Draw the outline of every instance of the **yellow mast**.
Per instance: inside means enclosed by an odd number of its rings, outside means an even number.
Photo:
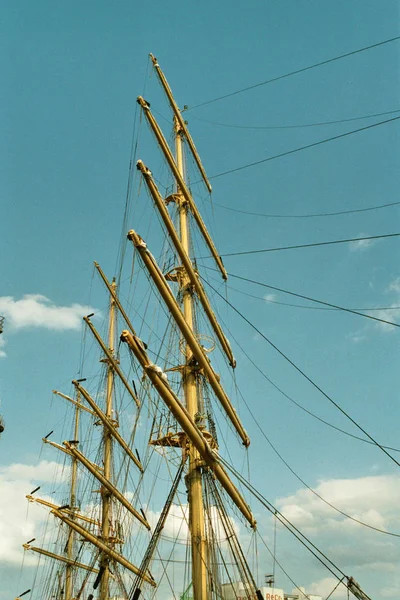
[[[74,531],[71,529],[68,534],[67,549],[67,559],[71,562],[67,563],[65,575],[65,600],[72,600],[73,596],[73,574],[74,568],[73,561],[74,543],[76,535]],[[75,520],[75,511],[77,510],[76,493],[77,480],[78,462],[75,456],[71,455],[72,457],[70,491],[70,499],[69,506],[71,513],[71,519]],[[77,394],[75,410],[74,433],[73,441],[69,442],[75,446],[78,446],[80,409],[80,394],[78,390]]]
[[[189,506],[189,525],[191,538],[192,556],[192,573],[194,600],[207,600],[207,549],[205,531],[201,461],[199,453],[193,444],[189,440],[189,468],[187,479]],[[190,346],[186,343],[185,354],[185,365],[183,371],[183,385],[187,411],[194,421],[199,409],[199,404],[197,390],[197,361],[193,361],[193,354]],[[185,319],[190,329],[194,331],[194,323],[192,287],[186,270],[183,266],[180,270],[179,283],[181,296],[183,300],[183,311]],[[186,255],[190,257],[190,231],[188,213],[188,203],[177,184],[177,191],[180,228],[180,240]],[[183,144],[181,127],[176,116],[174,119],[175,133],[176,163],[181,177],[185,181],[183,157]]]
[[[101,490],[102,502],[102,513],[101,517],[102,525],[102,539],[105,545],[109,545],[112,495],[108,489],[102,486]],[[112,435],[108,427],[104,426],[103,430],[104,452],[103,450],[104,476],[109,482],[111,480],[112,458]],[[100,570],[102,573],[100,588],[99,600],[108,600],[109,596],[109,556],[103,552],[100,562]],[[114,370],[113,365],[108,364],[107,377],[105,414],[108,420],[112,420],[114,377]],[[109,325],[108,348],[110,354],[114,355],[115,339],[116,305],[113,295],[110,295]],[[114,278],[111,285],[114,293],[117,286]]]

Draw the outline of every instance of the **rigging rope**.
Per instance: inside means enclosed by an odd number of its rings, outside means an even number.
[[[188,111],[193,110],[202,106],[210,104],[242,93],[292,76],[342,59],[351,56],[358,54],[371,49],[376,48],[395,41],[399,40],[400,36],[396,36],[368,46],[355,50],[340,55],[302,68],[276,77],[271,79],[260,82],[223,95],[203,102],[188,108]]]
[[[396,327],[400,327],[400,325],[397,323],[362,313],[356,310],[347,308],[313,298],[274,286],[260,282],[234,274],[228,273],[229,276],[239,279],[270,289],[284,293],[326,306],[337,310],[346,312],[372,320]],[[216,291],[211,284],[202,277],[201,277],[210,287]],[[224,297],[225,301],[229,303]],[[212,268],[208,267],[204,267],[207,268]]]
[[[400,467],[400,462],[398,461],[378,442],[360,425],[335,401],[299,367],[282,351],[264,334],[242,313],[231,303],[226,299],[209,283],[207,284],[253,329],[278,353],[301,375],[347,418],[365,435],[393,462]]]
[[[218,173],[209,177],[210,180],[214,179],[255,166],[271,161],[290,155],[333,141],[364,131],[389,123],[399,120],[400,116],[399,116],[386,120],[382,121],[334,136],[327,138],[296,148],[271,156],[236,167],[223,172]]]

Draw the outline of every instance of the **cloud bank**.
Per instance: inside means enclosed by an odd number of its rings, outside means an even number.
[[[6,296],[0,297],[0,314],[6,318],[6,325],[18,330],[33,327],[60,331],[67,330],[76,330],[80,328],[82,316],[95,311],[92,307],[79,304],[73,304],[69,306],[59,306],[53,303],[45,296],[38,294],[26,294],[19,301],[10,296]]]

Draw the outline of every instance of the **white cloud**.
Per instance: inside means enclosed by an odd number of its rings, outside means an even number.
[[[374,475],[355,479],[344,479],[321,481],[314,490],[325,499],[344,512],[375,527],[400,530],[400,516],[398,512],[398,499],[400,495],[400,478],[394,476]],[[325,504],[310,491],[306,489],[298,490],[294,495],[283,498],[279,498],[277,502],[284,514],[297,526],[317,530],[322,526],[336,528],[340,522],[346,522],[346,527],[352,527],[351,522]]]
[[[398,277],[392,281],[389,285],[387,291],[392,292],[390,291],[395,292],[400,295],[400,277]]]
[[[389,310],[381,310],[377,311],[374,311],[371,315],[377,318],[394,323],[396,323],[396,312]],[[381,331],[388,332],[394,332],[397,328],[394,326],[387,323],[377,322],[376,325]],[[392,304],[391,306],[396,306],[396,304]]]
[[[172,504],[164,528],[163,533],[169,537],[186,543],[189,533],[188,523],[189,519],[189,506],[186,504],[180,505]],[[227,535],[224,528],[222,519],[217,506],[211,506],[207,526],[211,525],[213,531],[214,539],[222,543],[226,541]],[[146,515],[153,530],[160,517],[161,512],[155,512],[148,510]],[[239,526],[232,517],[228,517],[231,525],[237,536],[239,536]]]
[[[164,528],[163,533],[167,536],[176,539],[181,542],[186,542],[188,535],[188,522],[189,516],[188,505],[182,505],[172,504]],[[146,513],[147,518],[152,528],[154,529],[162,513],[149,510]]]
[[[41,527],[47,518],[48,511],[36,504],[27,502],[26,496],[39,484],[53,481],[54,473],[62,467],[58,463],[44,460],[36,465],[29,465],[17,463],[0,468],[0,560],[1,564],[20,565],[24,554],[22,544],[40,534]],[[29,553],[24,556],[26,565],[36,564],[36,559]],[[69,467],[63,467],[64,478],[69,474]],[[52,501],[49,497],[42,496],[47,500]]]
[[[388,287],[387,286],[386,292],[390,293],[394,293],[397,297],[395,301],[390,304],[388,310],[384,310],[376,311],[370,314],[376,317],[383,320],[397,323],[397,312],[393,310],[390,310],[390,308],[394,308],[398,306],[400,302],[400,276],[391,281]],[[381,331],[386,332],[392,332],[397,329],[393,326],[388,324],[382,323],[377,323],[376,325]]]
[[[92,307],[78,304],[73,304],[69,306],[58,306],[54,304],[45,296],[38,294],[26,294],[19,301],[10,296],[6,296],[0,297],[0,314],[6,318],[5,327],[10,326],[15,329],[21,329],[31,327],[38,327],[60,331],[71,329],[77,330],[80,326],[82,317],[90,313],[95,312]]]
[[[0,337],[0,358],[6,357],[6,353],[4,350],[5,344],[6,346],[6,339],[5,341],[4,337]]]
[[[346,572],[366,587],[367,594],[372,581],[384,581],[389,595],[394,589],[393,597],[400,598],[400,581],[396,580],[400,555],[398,539],[372,530],[352,521],[329,507],[307,489],[302,489],[289,496],[279,498],[276,502],[281,512],[319,547],[324,549],[331,560],[337,564],[346,566]],[[356,519],[387,532],[400,533],[400,516],[398,508],[398,500],[400,493],[400,477],[393,475],[372,475],[353,479],[335,479],[320,481],[315,488],[316,492],[333,505]],[[332,592],[336,582],[328,577],[314,582],[306,586],[306,590],[325,596]],[[331,598],[340,598],[345,597],[339,587]]]
[[[365,340],[366,339],[366,335],[361,332],[355,332],[353,333],[352,333],[347,336],[351,341],[352,342],[356,344],[361,342]]]
[[[31,481],[48,482],[52,481],[56,470],[58,470],[60,466],[57,462],[43,460],[36,465],[30,465],[19,463],[14,463],[5,467],[0,467],[0,477],[7,481]],[[64,478],[66,478],[69,471],[69,467],[64,467]]]
[[[276,294],[268,294],[264,296],[264,299],[268,302],[273,302],[275,301],[277,297]]]
[[[362,240],[355,241],[350,243],[350,249],[352,252],[363,251],[373,246],[376,242],[376,240],[366,239]],[[365,236],[366,238],[365,234],[361,233],[359,235],[360,238]]]
[[[333,600],[338,599],[347,598],[347,590],[346,586],[342,584],[338,585],[337,579],[331,577],[327,577],[312,583],[307,589],[307,594],[314,594],[322,596],[323,598],[327,598],[329,596]],[[336,588],[335,592],[333,590]]]

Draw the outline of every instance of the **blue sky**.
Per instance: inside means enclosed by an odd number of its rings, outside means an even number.
[[[63,413],[51,403],[51,389],[68,389],[79,367],[81,334],[80,317],[92,307],[104,313],[108,300],[93,278],[92,260],[98,260],[110,278],[115,271],[120,243],[137,95],[142,93],[149,100],[166,132],[169,112],[148,62],[149,51],[158,57],[180,106],[190,107],[259,82],[398,35],[398,2],[360,0],[328,2],[314,1],[187,2],[139,4],[128,2],[38,2],[5,2],[1,27],[2,78],[0,104],[3,113],[0,152],[2,189],[0,310],[7,318],[1,340],[0,401],[7,428],[0,441],[1,485],[13,500],[34,480],[38,461],[54,459],[41,450],[41,438],[59,422]],[[399,207],[326,218],[262,218],[226,210],[219,205],[252,212],[287,215],[359,209],[398,201],[399,126],[397,121],[299,153],[212,180],[214,205],[212,209],[202,185],[196,185],[199,207],[221,253],[398,232]],[[299,126],[399,110],[399,40],[389,44],[184,113],[209,176],[397,115],[321,126],[250,130],[243,127]],[[228,299],[381,443],[398,447],[398,331],[349,314],[287,307],[270,301],[310,304],[230,278]],[[395,515],[399,470],[380,451],[327,428],[295,407],[258,375],[229,334],[238,361],[237,380],[259,422],[282,455],[309,485],[325,491],[340,508],[366,521],[399,533],[400,521]],[[393,240],[225,258],[227,271],[346,307],[388,307],[400,305],[399,241]],[[398,540],[355,528],[342,539],[334,515],[325,515],[264,441],[241,400],[233,397],[252,439],[253,482],[312,534],[349,574],[354,574],[374,599],[399,597],[400,580],[394,566],[400,556]],[[358,434],[347,421],[235,314],[218,301],[218,310],[239,343],[276,384],[305,407],[336,426]],[[157,247],[161,243],[144,194],[129,215],[128,228],[133,227]],[[30,586],[24,575],[19,581],[22,556],[16,552],[7,563],[8,548],[0,544],[0,557],[7,566],[7,588],[0,591],[1,600]],[[140,129],[140,156],[166,187],[170,183],[151,136],[143,124]],[[320,584],[328,595],[330,582],[312,566],[305,573],[296,562],[296,552],[282,533],[282,553],[292,557],[306,585]],[[26,541],[20,531],[7,532],[9,543],[15,549]],[[396,321],[397,310],[370,313]],[[369,551],[359,556],[355,549],[368,546]],[[0,513],[4,529],[7,512]]]

